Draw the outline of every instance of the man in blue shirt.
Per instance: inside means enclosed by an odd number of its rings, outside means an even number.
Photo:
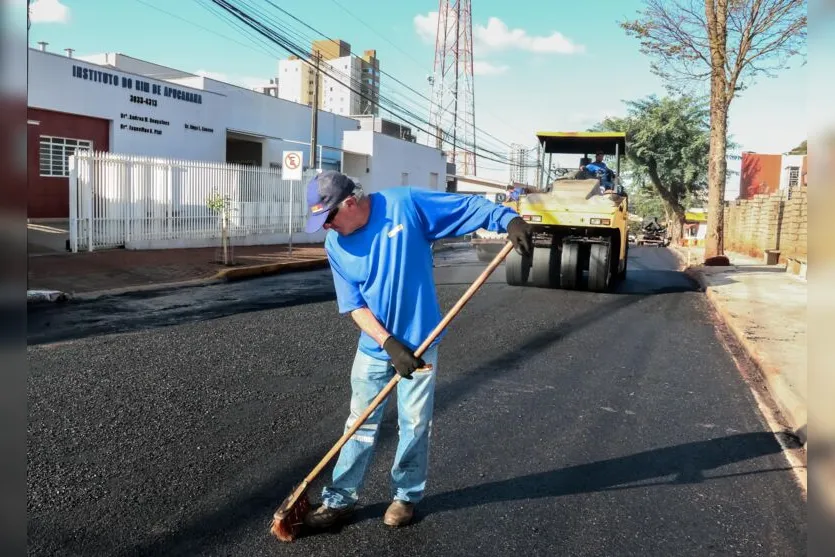
[[[389,526],[401,526],[411,522],[415,504],[422,499],[426,485],[429,444],[440,336],[419,358],[413,353],[442,319],[435,289],[431,243],[445,237],[461,236],[481,228],[506,233],[520,255],[532,254],[531,226],[512,210],[479,197],[402,186],[367,195],[351,178],[332,170],[317,175],[308,185],[307,199],[310,212],[305,230],[310,234],[324,227],[327,231],[325,246],[333,276],[339,313],[349,313],[362,331],[352,367],[350,414],[344,427],[347,431],[396,372],[405,378],[397,386],[399,441],[391,472],[392,500],[383,520]],[[382,403],[342,448],[334,470],[331,484],[323,489],[321,506],[308,513],[304,523],[315,528],[329,527],[354,509],[374,448],[386,401]]]
[[[595,158],[595,161],[580,167],[595,176],[598,172],[602,172],[601,187],[605,190],[612,189],[615,176],[615,174],[606,164],[603,159],[605,154],[601,151],[597,151]]]

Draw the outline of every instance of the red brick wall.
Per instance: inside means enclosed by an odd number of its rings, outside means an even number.
[[[93,141],[93,148],[97,151],[108,151],[110,122],[107,120],[45,110],[28,108],[28,117],[29,121],[38,121],[40,125],[29,125],[27,142],[28,172],[28,218],[69,218],[69,184],[67,177],[41,177],[39,170],[39,139],[41,135]]]

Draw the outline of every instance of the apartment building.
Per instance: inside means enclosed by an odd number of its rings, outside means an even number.
[[[379,61],[374,50],[365,50],[361,56],[352,55],[350,44],[341,40],[323,40],[312,42],[312,52],[319,57],[321,69],[319,83],[319,108],[324,111],[346,116],[357,115],[378,115],[379,92],[380,84]],[[284,99],[313,107],[315,87],[315,69],[312,64],[295,56],[292,56],[285,60],[280,60],[278,66],[278,97]]]

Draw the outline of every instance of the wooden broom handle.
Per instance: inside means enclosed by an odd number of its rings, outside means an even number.
[[[513,248],[512,243],[508,241],[499,253],[462,296],[414,353],[416,357],[420,357],[429,347],[450,322],[454,319],[463,307],[510,252]],[[299,486],[299,490],[303,489],[318,476],[328,463],[393,389],[403,377],[396,373],[388,383],[372,401],[366,409],[321,460]]]

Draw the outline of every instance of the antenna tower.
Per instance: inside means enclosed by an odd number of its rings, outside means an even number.
[[[476,145],[474,107],[472,19],[470,0],[439,0],[434,69],[432,80],[432,101],[430,111],[431,131],[439,138],[435,140],[435,147],[448,151],[447,161],[456,164],[456,174],[476,175]]]

